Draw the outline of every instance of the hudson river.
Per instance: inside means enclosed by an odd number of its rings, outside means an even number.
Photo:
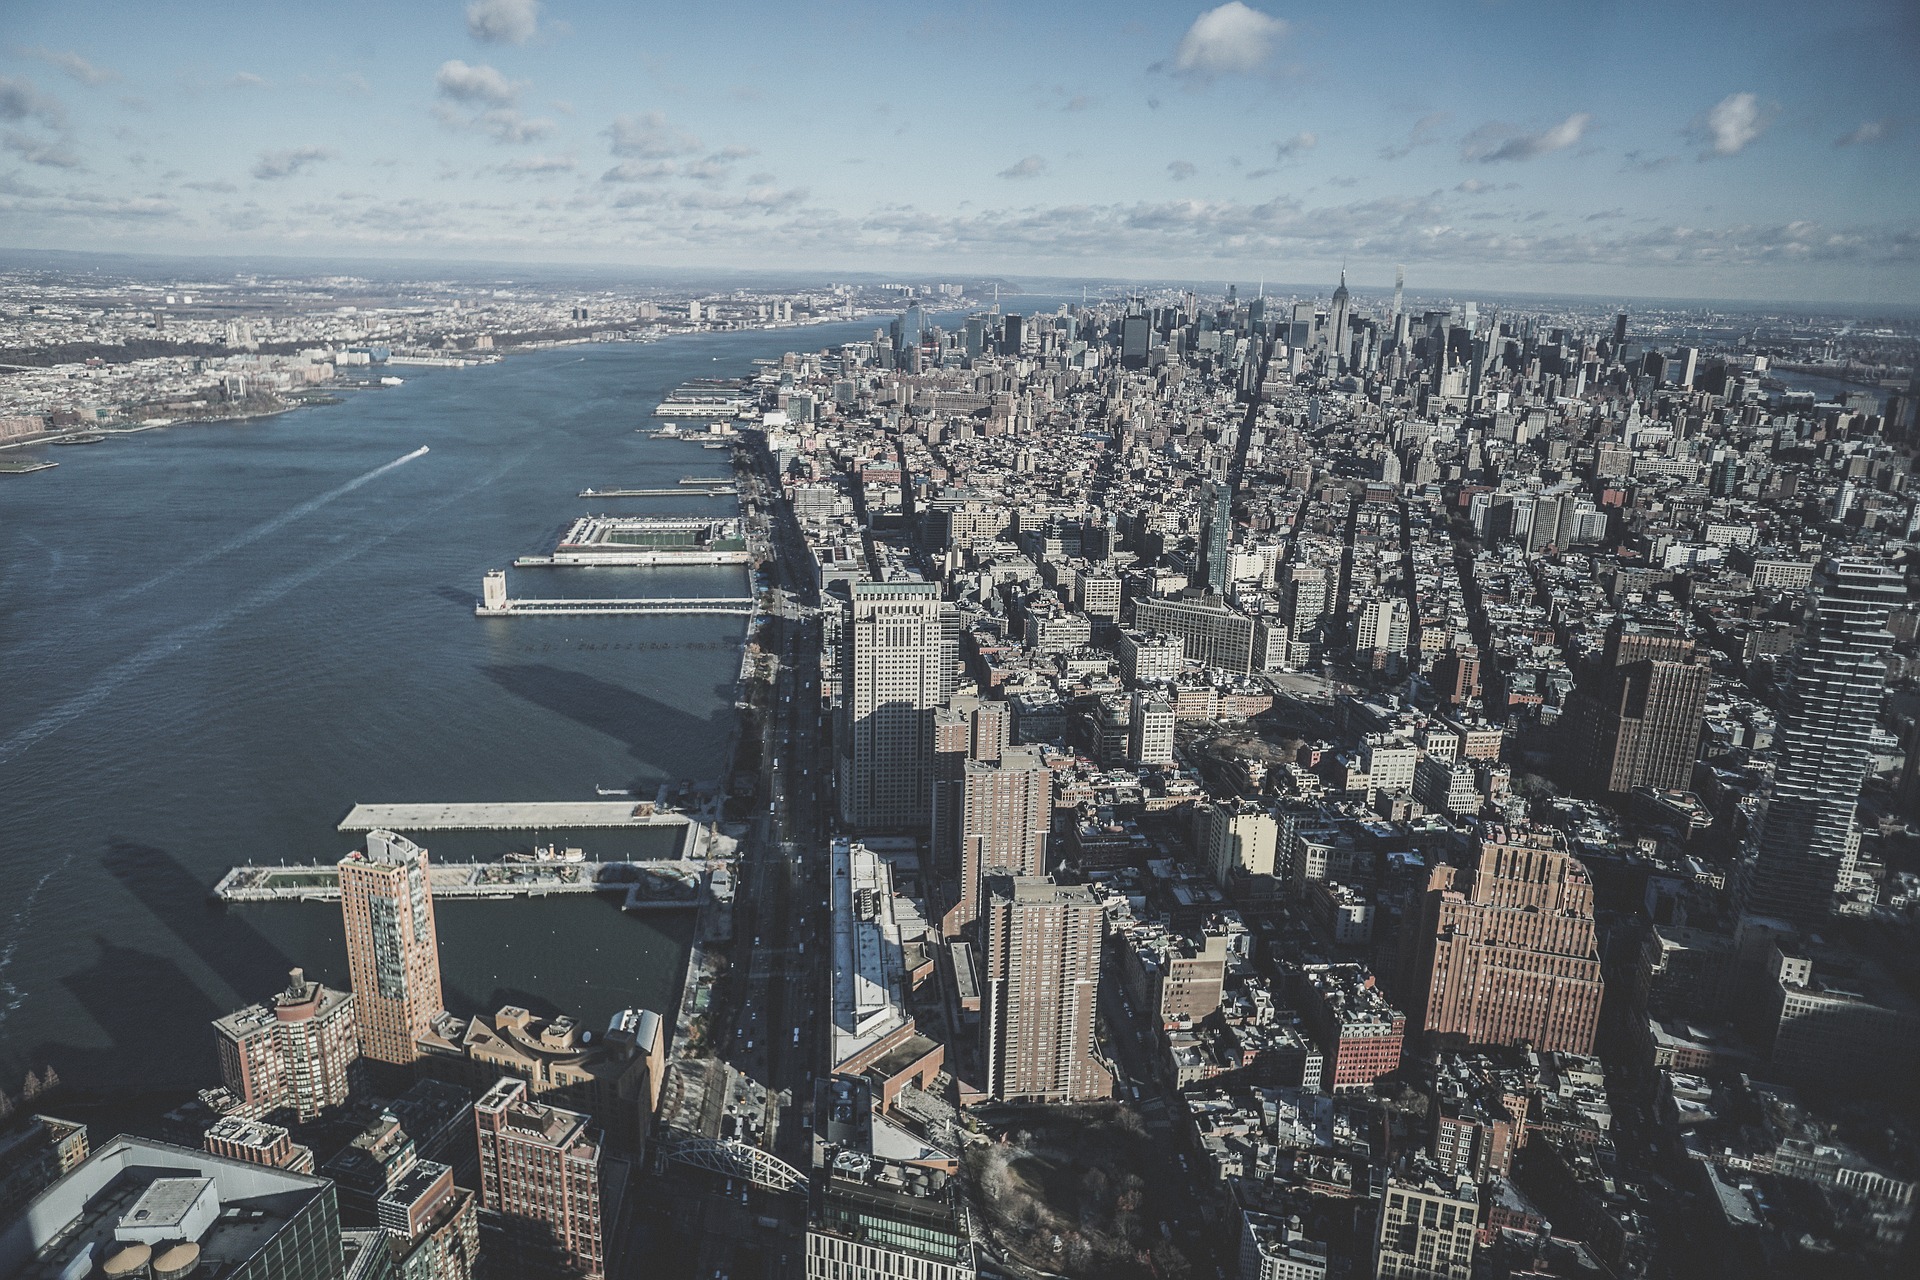
[[[723,775],[744,626],[738,617],[475,619],[482,572],[548,549],[568,519],[594,511],[731,514],[734,499],[578,500],[583,487],[673,487],[680,476],[725,474],[727,454],[638,435],[664,393],[688,377],[748,374],[752,359],[870,336],[872,321],[791,330],[675,338],[648,345],[566,347],[467,370],[396,369],[407,383],[244,425],[186,425],[45,453],[58,469],[0,479],[0,1089],[47,1063],[86,1093],[176,1101],[219,1080],[209,1020],[278,991],[290,965],[347,986],[337,905],[209,906],[207,890],[234,863],[335,860],[355,843],[334,827],[354,802],[593,799],[598,785],[651,794],[660,781]],[[623,915],[616,904],[592,896],[437,904],[445,1001],[460,1013],[513,1003],[583,1016],[595,1028],[627,1004],[672,1011],[692,922],[688,912]],[[509,584],[517,595],[742,595],[744,569],[516,569]],[[420,837],[434,853],[498,853],[507,840]]]

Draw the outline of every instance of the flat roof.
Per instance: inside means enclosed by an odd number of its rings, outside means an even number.
[[[500,830],[532,830],[566,828],[602,828],[678,824],[690,821],[682,812],[658,812],[651,803],[627,799],[615,801],[440,803],[412,804],[356,804],[336,828],[341,831],[362,832],[380,829],[392,831]]]

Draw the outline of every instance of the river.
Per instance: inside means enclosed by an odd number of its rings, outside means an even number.
[[[662,781],[723,775],[743,626],[739,617],[474,618],[483,571],[547,549],[567,520],[593,510],[730,513],[732,499],[578,500],[582,487],[673,487],[680,476],[725,474],[727,454],[641,435],[662,395],[688,377],[748,374],[753,359],[871,336],[873,321],[781,331],[706,335],[525,353],[479,369],[407,369],[405,386],[348,392],[345,401],[242,424],[175,426],[86,447],[41,449],[59,468],[0,480],[0,1088],[51,1062],[68,1085],[99,1098],[181,1095],[219,1081],[210,1020],[280,989],[290,966],[347,985],[337,906],[314,904],[224,908],[207,903],[207,889],[234,863],[334,860],[355,843],[334,828],[354,802],[593,799],[596,786],[631,786],[646,796]],[[613,902],[585,897],[437,903],[445,1000],[457,1012],[491,1010],[506,1002],[582,1016],[592,1026],[629,1004],[672,1012],[691,928],[688,912],[624,915]],[[515,594],[722,595],[744,590],[740,568],[513,570]],[[441,848],[475,853],[465,835]]]

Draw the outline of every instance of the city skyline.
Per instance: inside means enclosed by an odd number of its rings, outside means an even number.
[[[207,8],[185,17],[101,4],[83,25],[70,7],[22,5],[0,54],[0,202],[13,248],[618,264],[626,267],[1001,272],[1031,276],[1332,278],[1344,262],[1356,289],[1384,289],[1398,263],[1429,288],[1906,303],[1918,295],[1911,101],[1920,24],[1898,5],[1700,7],[1678,15],[1626,3],[1602,15],[1519,12],[1501,3],[1352,15],[1309,4],[1015,12],[993,3],[896,24],[885,11],[850,5],[623,13],[605,5],[452,0],[363,21],[350,8],[326,24],[251,12],[238,24]]]

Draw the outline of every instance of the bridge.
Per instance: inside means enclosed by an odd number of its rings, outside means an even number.
[[[708,597],[704,598],[672,598],[502,599],[495,602],[486,600],[476,603],[475,614],[480,617],[726,614],[750,616],[756,611],[753,597]]]
[[[669,1153],[669,1159],[725,1176],[745,1179],[773,1191],[786,1192],[806,1189],[806,1177],[800,1171],[768,1152],[734,1139],[697,1138],[683,1141]]]

